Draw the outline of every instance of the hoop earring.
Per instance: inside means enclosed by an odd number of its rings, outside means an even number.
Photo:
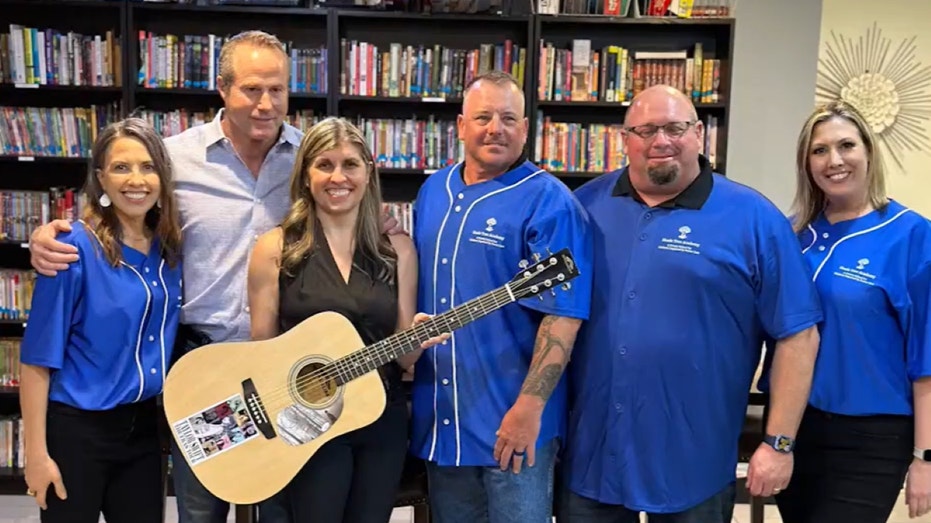
[[[161,201],[159,198],[156,203],[157,207],[160,208],[162,207]]]
[[[110,198],[107,194],[104,193],[99,199],[99,202],[100,206],[105,208],[110,206],[112,202]]]

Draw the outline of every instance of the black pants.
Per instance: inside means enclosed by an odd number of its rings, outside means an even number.
[[[402,399],[390,402],[381,417],[372,424],[334,439],[322,446],[290,483],[278,496],[284,496],[291,507],[291,523],[387,523],[391,516],[408,450],[408,412],[406,403]]]
[[[787,489],[776,496],[776,501],[784,523],[829,523],[833,522],[886,523],[897,500],[912,458],[913,440],[913,418],[904,416],[882,416],[854,417],[831,414],[808,406],[800,426],[795,453],[793,476]]]
[[[161,453],[157,432],[157,411],[155,399],[143,403],[120,406],[108,411],[84,411],[56,402],[49,402],[47,420],[47,443],[49,455],[58,465],[67,494],[67,500],[60,500],[50,484],[47,494],[47,510],[41,512],[41,522],[46,523],[98,523],[101,511],[108,523],[161,523],[163,511],[161,476]]]

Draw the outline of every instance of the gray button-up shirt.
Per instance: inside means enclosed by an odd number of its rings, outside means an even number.
[[[165,139],[173,165],[183,238],[183,303],[181,321],[203,331],[216,342],[246,340],[250,338],[250,320],[247,291],[248,260],[258,237],[281,223],[289,208],[289,180],[303,132],[286,123],[278,141],[269,152],[256,179],[239,158],[220,126],[222,109],[213,121]]]

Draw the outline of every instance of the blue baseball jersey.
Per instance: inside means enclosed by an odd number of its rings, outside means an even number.
[[[826,318],[821,326],[821,342],[808,404],[821,410],[846,415],[913,414],[912,381],[931,375],[931,222],[894,200],[885,207],[858,218],[831,224],[822,215],[798,234],[798,239],[821,299]],[[764,374],[761,378],[760,389],[768,391],[770,358],[768,354]]]
[[[423,183],[414,206],[414,239],[419,255],[418,308],[435,315],[507,284],[520,269],[521,260],[533,261],[533,253],[543,255],[569,247],[580,274],[568,289],[544,294],[544,300],[532,296],[508,305],[453,332],[450,340],[426,351],[416,364],[413,387],[411,451],[418,457],[444,465],[495,466],[493,451],[500,422],[516,401],[531,362],[538,327],[545,314],[584,319],[588,317],[591,288],[591,236],[585,212],[564,183],[525,160],[497,178],[469,186],[462,181],[461,163],[438,171]],[[543,411],[538,445],[564,435],[566,404],[565,379],[560,380]]]
[[[660,513],[679,512],[695,506],[735,480],[738,440],[744,422],[752,380],[758,364],[765,334],[782,339],[815,325],[823,316],[788,219],[773,205],[756,191],[714,173],[703,157],[701,175],[678,197],[652,208],[642,202],[630,182],[626,169],[607,174],[579,188],[575,193],[589,214],[594,236],[592,313],[589,321],[582,325],[569,368],[570,419],[564,471],[570,488],[581,496],[638,510]]]
[[[72,232],[58,234],[57,240],[77,247],[79,260],[53,277],[38,275],[33,293],[30,315],[21,345],[21,363],[50,369],[49,399],[84,410],[106,410],[120,405],[148,399],[161,393],[174,343],[182,301],[181,263],[171,267],[161,258],[158,239],[153,239],[148,256],[126,246],[122,247],[123,262],[115,267],[108,262],[96,237],[84,222],[72,223]]]

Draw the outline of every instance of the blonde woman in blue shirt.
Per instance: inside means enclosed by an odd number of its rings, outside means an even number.
[[[171,164],[165,146],[154,129],[141,119],[127,119],[102,129],[92,149],[91,169],[84,190],[88,203],[82,220],[74,224],[70,232],[58,234],[58,241],[75,246],[80,259],[53,277],[38,275],[21,353],[22,379],[20,398],[25,429],[26,481],[29,495],[35,496],[43,523],[97,523],[102,512],[108,523],[161,523],[163,510],[160,449],[157,431],[156,395],[161,392],[174,342],[181,302],[180,230],[172,190]]]
[[[906,500],[911,518],[921,516],[931,509],[931,284],[931,224],[925,217],[886,195],[883,165],[877,141],[866,120],[851,106],[839,100],[816,108],[803,126],[798,143],[798,183],[793,224],[822,302],[825,319],[820,326],[821,341],[808,404],[797,435],[797,443],[786,447],[796,455],[791,483],[775,499],[786,523],[831,522],[886,523],[907,477]]]

